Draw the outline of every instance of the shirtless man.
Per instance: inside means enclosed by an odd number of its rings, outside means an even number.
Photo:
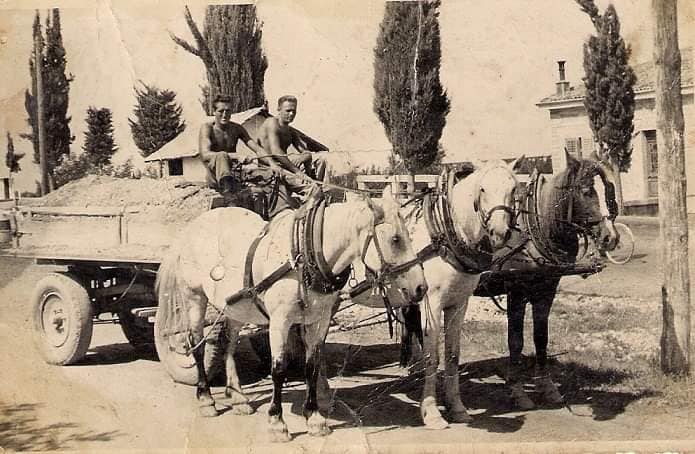
[[[287,185],[292,192],[304,192],[310,184],[303,176],[299,166],[303,166],[307,175],[315,180],[324,181],[326,164],[324,159],[320,157],[315,157],[307,150],[296,132],[291,129],[289,125],[295,118],[297,110],[297,99],[293,96],[286,95],[279,98],[278,103],[278,116],[266,119],[260,130],[259,142],[266,151],[274,156],[276,163],[286,170],[298,176],[290,175],[284,172]],[[294,146],[299,153],[287,155],[287,150],[290,145]]]
[[[249,157],[238,159],[236,153],[237,142],[241,141],[260,157],[267,153],[257,144],[253,140],[243,126],[229,120],[232,113],[231,97],[221,95],[216,97],[213,103],[214,109],[214,120],[203,124],[200,129],[199,136],[199,155],[207,170],[207,182],[209,187],[218,190],[225,198],[225,202],[230,202],[239,182],[235,181],[232,171],[232,160],[236,159],[243,164],[249,161]],[[275,166],[274,162],[268,165]]]

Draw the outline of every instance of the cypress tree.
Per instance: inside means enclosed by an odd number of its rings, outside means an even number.
[[[185,129],[186,125],[182,118],[182,107],[175,102],[176,93],[169,90],[160,90],[159,88],[142,83],[142,87],[134,87],[137,103],[134,109],[135,119],[128,119],[134,141],[142,156],[146,157],[155,152],[178,135]]]
[[[37,35],[42,43],[40,53],[44,90],[43,107],[44,105],[47,166],[51,187],[54,187],[54,169],[61,161],[62,157],[70,153],[70,145],[75,138],[71,134],[69,125],[71,118],[67,115],[69,100],[69,85],[74,79],[73,75],[66,76],[66,54],[63,43],[59,8],[54,8],[46,19],[45,39],[42,33],[40,25],[40,17],[37,10],[33,27],[33,35],[35,39]],[[31,140],[34,146],[34,163],[39,164],[38,139],[38,125],[36,97],[36,76],[35,72],[36,64],[35,57],[32,52],[29,63],[32,82],[32,89],[25,92],[25,107],[29,116],[27,120],[32,132],[28,134],[22,134],[21,137]]]
[[[86,158],[90,165],[102,173],[106,165],[110,165],[112,157],[118,149],[114,141],[113,134],[114,130],[112,122],[112,114],[110,109],[106,108],[98,109],[94,107],[89,107],[87,111],[87,129],[83,148],[86,154]]]
[[[582,9],[590,18],[596,30],[596,35],[590,36],[583,46],[583,64],[585,72],[584,82],[586,87],[584,103],[598,150],[598,156],[610,162],[618,185],[619,204],[622,211],[622,192],[620,186],[620,173],[629,170],[631,162],[631,140],[634,127],[633,123],[635,104],[634,86],[637,78],[628,61],[631,50],[620,34],[620,21],[614,6],[610,3],[602,16],[593,0],[576,0]]]
[[[202,60],[206,68],[208,85],[203,87],[201,103],[208,115],[212,113],[211,100],[220,93],[230,95],[232,99],[232,109],[237,112],[263,105],[265,101],[264,88],[264,77],[267,66],[267,61],[261,45],[262,31],[262,23],[257,18],[255,5],[207,5],[202,33],[193,19],[188,8],[185,8],[185,17],[194,39],[195,46],[174,35],[170,36],[175,42],[189,52]]]
[[[7,150],[5,158],[5,163],[10,173],[17,173],[22,170],[19,161],[24,157],[24,153],[15,152],[13,140],[11,134],[7,131]]]
[[[441,42],[438,18],[440,0],[413,2],[387,2],[375,49],[374,110],[384,127],[387,136],[392,145],[394,154],[400,157],[407,171],[413,174],[437,163],[443,154],[438,146],[450,107],[449,99],[440,82]]]

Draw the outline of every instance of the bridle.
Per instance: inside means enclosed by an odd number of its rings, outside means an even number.
[[[489,225],[490,220],[495,211],[502,211],[509,214],[508,226],[511,227],[514,225],[516,218],[518,214],[514,206],[510,206],[503,204],[495,205],[486,212],[483,208],[481,202],[482,194],[484,190],[480,184],[480,180],[488,173],[492,170],[505,167],[501,165],[496,165],[485,170],[477,179],[475,192],[476,194],[473,205],[474,209],[478,216],[482,227],[488,234],[491,233]],[[514,193],[512,193],[512,200],[514,200]]]
[[[384,291],[391,277],[398,275],[416,265],[422,266],[421,260],[416,257],[406,262],[399,264],[390,263],[385,257],[383,250],[376,231],[377,225],[390,224],[383,219],[373,223],[362,248],[361,256],[361,260],[365,268],[368,278],[371,283],[373,288]],[[375,270],[366,263],[366,256],[371,243],[373,243],[379,259],[379,269]]]

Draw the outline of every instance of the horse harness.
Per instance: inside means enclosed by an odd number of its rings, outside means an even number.
[[[351,265],[339,273],[334,275],[320,249],[323,242],[323,224],[325,209],[327,205],[325,198],[321,198],[301,215],[295,217],[291,234],[291,259],[289,259],[258,283],[253,282],[253,260],[260,241],[265,237],[273,220],[268,223],[260,234],[253,241],[246,256],[243,288],[225,299],[226,305],[231,305],[245,299],[251,299],[261,314],[269,321],[269,316],[264,306],[260,295],[267,290],[276,282],[292,270],[296,270],[300,278],[300,302],[303,310],[308,290],[324,294],[332,293],[343,288],[350,278],[352,271]],[[392,265],[386,259],[376,234],[376,227],[385,221],[373,223],[362,251],[361,258],[367,271],[367,279],[356,284],[350,291],[350,297],[354,297],[372,288],[382,295],[389,318],[393,311],[386,295],[385,288],[390,277],[421,263],[417,257],[400,265]],[[380,271],[374,271],[364,261],[371,242],[373,241],[380,260]]]
[[[424,219],[431,241],[432,242],[416,254],[423,262],[437,255],[458,271],[470,274],[477,274],[489,269],[492,264],[492,252],[483,244],[473,245],[469,240],[459,235],[455,228],[449,199],[453,184],[453,171],[448,175],[444,175],[440,186],[443,190],[439,193],[426,193],[423,199],[423,209]],[[510,214],[512,219],[516,218],[513,209],[505,205],[496,205],[487,212],[482,209],[480,200],[482,192],[480,187],[476,185],[475,197],[473,205],[474,211],[478,216],[483,229],[487,230],[492,214],[496,211],[501,210]]]

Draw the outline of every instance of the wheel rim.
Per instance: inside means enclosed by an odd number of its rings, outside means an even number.
[[[42,310],[42,327],[47,343],[52,346],[58,348],[64,345],[67,341],[71,327],[69,315],[67,311],[67,307],[62,297],[58,294],[54,292],[50,292],[43,295]]]
[[[615,226],[616,230],[619,231],[620,236],[620,240],[613,251],[606,251],[606,254],[609,260],[615,264],[626,264],[632,257],[635,246],[634,237],[628,227],[620,223],[616,223]]]

